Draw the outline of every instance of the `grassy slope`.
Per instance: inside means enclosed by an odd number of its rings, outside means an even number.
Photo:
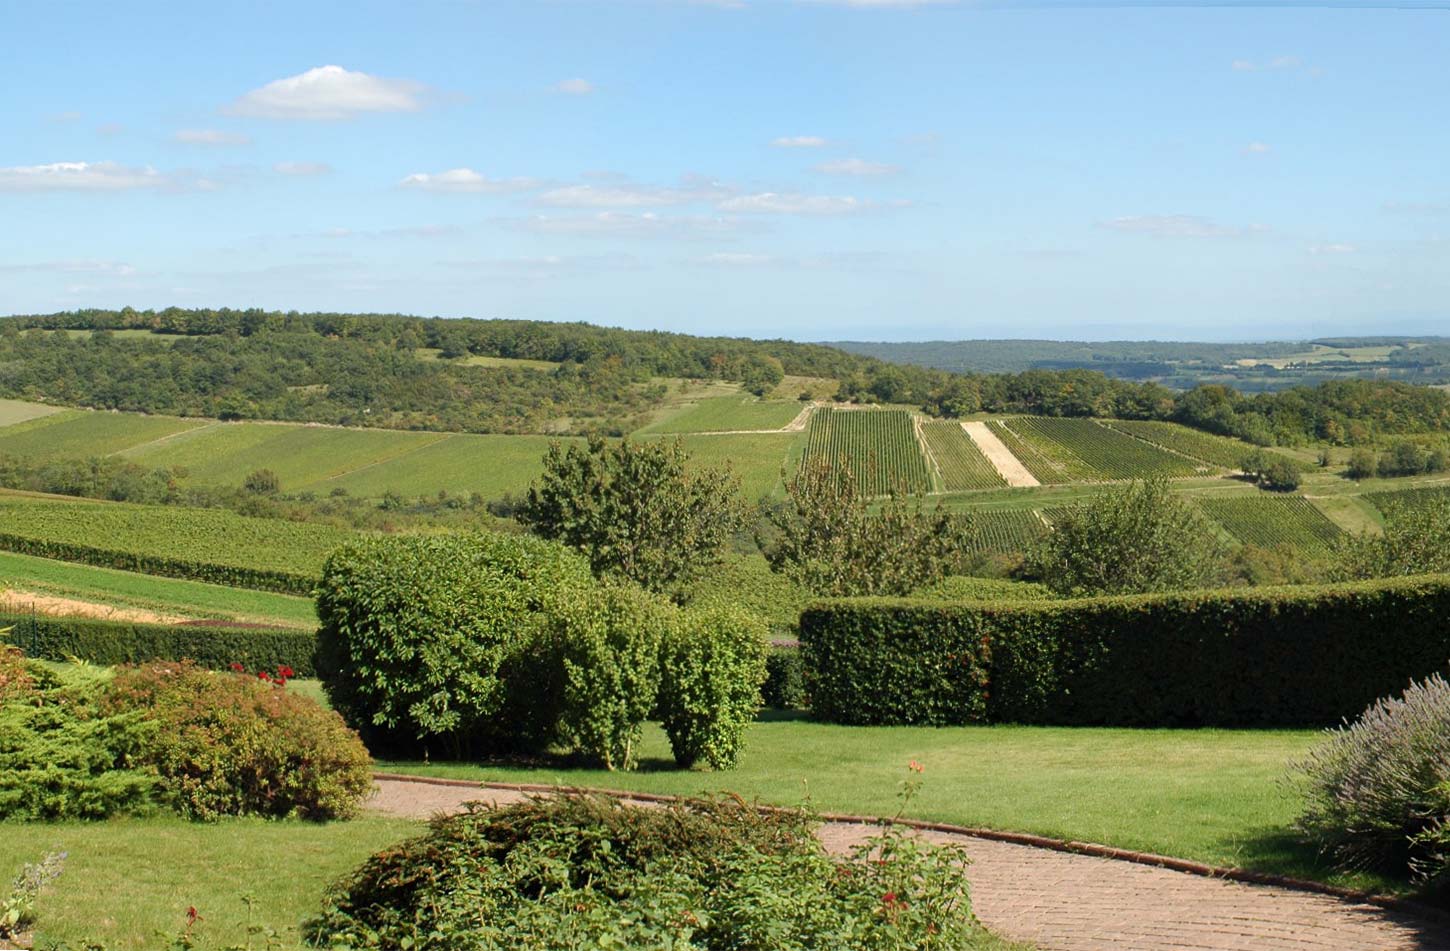
[[[111,606],[136,607],[195,618],[221,618],[311,628],[317,623],[311,599],[133,573],[0,552],[0,588],[12,587],[21,590],[54,595]]]
[[[319,909],[324,889],[371,853],[423,831],[422,822],[367,817],[347,823],[317,824],[295,821],[231,820],[214,823],[191,823],[172,816],[87,823],[0,823],[0,879],[8,883],[25,863],[57,849],[69,852],[63,875],[44,893],[38,905],[38,948],[62,941],[78,948],[93,940],[113,951],[138,951],[170,946],[170,939],[184,926],[188,907],[195,907],[202,917],[195,933],[209,947],[228,947],[245,940],[248,916],[243,896],[255,898],[254,923],[278,931],[284,948],[299,948],[298,924]],[[267,945],[258,937],[255,947]]]
[[[726,789],[774,803],[796,804],[806,792],[821,810],[894,815],[907,761],[923,763],[925,785],[910,814],[923,818],[1111,844],[1225,865],[1237,865],[1358,885],[1394,887],[1393,883],[1335,873],[1293,840],[1290,829],[1298,801],[1284,782],[1287,763],[1303,755],[1316,737],[1311,731],[1077,729],[1005,726],[945,728],[913,727],[851,728],[786,718],[752,726],[740,768],[725,775],[673,770],[663,732],[650,725],[643,745],[644,771],[624,774],[555,766],[391,763],[386,768],[427,774],[502,781],[576,784],[677,794]]]
[[[9,399],[0,399],[0,428],[55,414],[62,410],[59,408],[41,404]]]
[[[769,433],[765,434],[748,434],[656,436],[647,438],[680,440],[696,466],[720,467],[728,465],[730,469],[741,480],[743,496],[753,501],[772,494],[781,486],[781,469],[799,458],[799,448],[805,440],[805,433]]]
[[[37,458],[82,458],[113,453],[143,443],[205,425],[204,421],[169,417],[87,411],[65,411],[0,429],[0,454]]]
[[[656,422],[637,431],[638,435],[661,433],[698,433],[752,430],[778,429],[788,424],[801,412],[804,405],[798,402],[776,401],[762,401],[751,398],[732,396],[706,399],[678,414]]]

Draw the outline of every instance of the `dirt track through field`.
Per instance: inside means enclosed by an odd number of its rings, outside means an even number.
[[[1045,951],[1147,951],[1151,949],[1200,949],[1206,951],[1403,951],[1450,948],[1450,927],[1406,913],[1366,903],[1276,886],[1246,884],[1136,863],[988,839],[963,833],[921,832],[932,840],[963,845],[972,860],[967,870],[973,910],[985,925],[1004,937],[1033,943]],[[421,818],[459,810],[465,802],[479,801],[501,806],[523,800],[529,794],[518,790],[382,778],[369,808],[394,816]],[[839,855],[874,832],[870,825],[828,821],[819,833],[828,849]]]
[[[1039,482],[985,423],[980,421],[962,422],[964,431],[1007,483],[1010,487],[1031,487],[1040,486]]]
[[[189,619],[181,616],[164,614],[142,608],[122,607],[46,594],[13,589],[0,590],[0,608],[12,613],[34,614],[58,617],[77,617],[93,619],[142,623],[175,624]]]

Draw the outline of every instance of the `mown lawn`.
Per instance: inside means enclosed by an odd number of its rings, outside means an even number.
[[[726,774],[675,770],[664,734],[655,724],[646,728],[640,772],[610,773],[553,760],[466,764],[388,762],[378,768],[425,775],[509,782],[569,784],[674,794],[727,790],[772,803],[797,804],[807,795],[819,810],[880,815],[897,813],[900,784],[912,759],[925,766],[924,786],[908,811],[912,817],[1107,844],[1230,866],[1241,866],[1366,888],[1401,890],[1404,885],[1366,875],[1347,876],[1328,867],[1291,833],[1300,800],[1287,781],[1289,764],[1311,748],[1318,734],[1301,730],[1150,730],[1003,726],[946,728],[908,727],[853,728],[816,723],[795,715],[778,715],[752,726],[740,768]]]
[[[189,906],[202,915],[193,932],[206,948],[244,946],[249,924],[278,933],[281,948],[299,948],[299,922],[318,911],[325,888],[374,852],[422,831],[421,822],[373,817],[331,824],[245,819],[196,824],[170,815],[89,823],[0,823],[0,881],[8,884],[23,865],[51,851],[68,851],[63,874],[44,894],[38,905],[37,949],[63,942],[78,950],[93,941],[111,951],[136,951],[166,947],[185,925]],[[269,943],[259,934],[248,947],[265,948]],[[253,899],[251,913],[244,898]]]

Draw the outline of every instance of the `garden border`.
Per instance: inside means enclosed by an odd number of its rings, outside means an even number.
[[[1048,850],[1102,858],[1246,884],[1272,886],[1366,904],[1450,923],[1450,911],[1412,899],[1336,886],[1325,883],[1238,868],[1220,867],[1173,857],[1086,842],[922,820],[824,812],[817,814],[821,822],[845,825],[896,825],[923,831],[940,832]],[[532,793],[554,793],[600,795],[620,800],[648,803],[675,803],[690,797],[581,786],[476,781],[377,771],[372,773],[374,780],[441,786]],[[761,811],[785,811],[782,806],[756,805]]]

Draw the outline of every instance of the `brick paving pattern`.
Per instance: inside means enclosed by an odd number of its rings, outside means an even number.
[[[946,833],[927,832],[929,839],[963,845],[973,861],[967,870],[973,910],[986,926],[1004,937],[1029,942],[1046,951],[1322,951],[1450,951],[1450,927],[1380,907],[1280,887],[1242,884],[1139,864]],[[524,792],[382,780],[369,807],[389,814],[421,818],[458,809],[466,801],[480,801],[503,805],[524,799]],[[871,827],[849,824],[826,824],[820,834],[826,847],[840,853],[874,832]]]

